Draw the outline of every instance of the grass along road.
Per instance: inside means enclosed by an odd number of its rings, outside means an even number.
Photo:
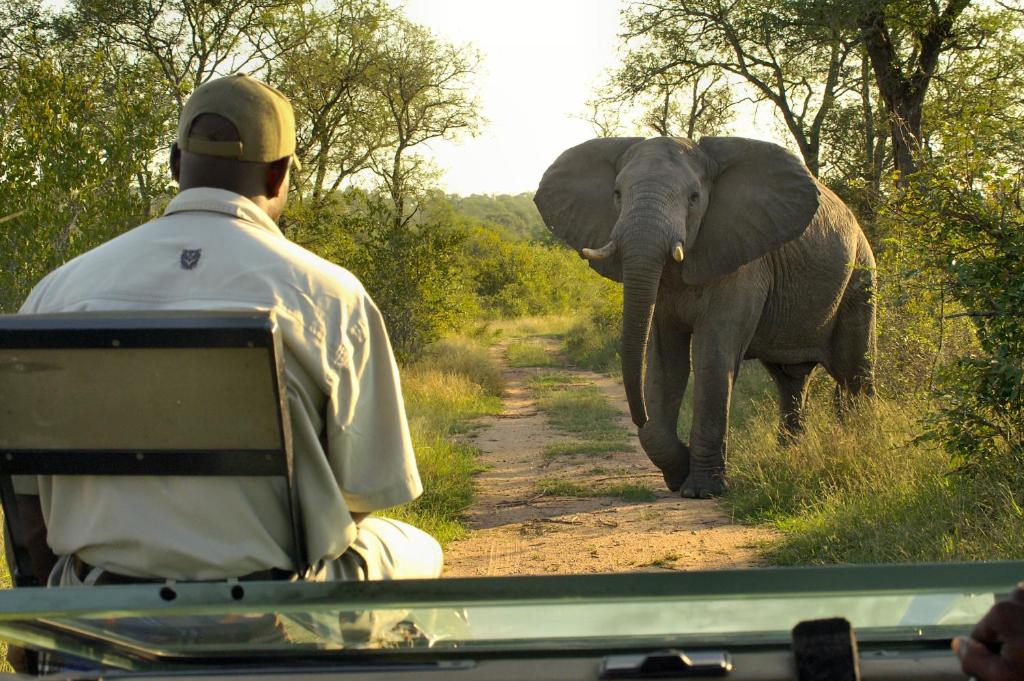
[[[477,461],[483,471],[476,476],[476,495],[465,517],[468,535],[446,545],[446,576],[504,575],[743,567],[759,564],[758,547],[773,536],[770,530],[736,524],[711,500],[685,500],[668,491],[636,440],[625,403],[622,386],[616,379],[570,366],[560,352],[557,334],[504,338],[491,348],[492,358],[503,367],[505,387],[500,415],[483,418],[484,427],[471,433],[468,440],[482,453]]]

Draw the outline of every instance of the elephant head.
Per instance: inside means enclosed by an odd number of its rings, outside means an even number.
[[[818,209],[818,190],[814,179],[799,159],[778,145],[744,138],[704,137],[696,144],[686,139],[664,138],[599,138],[564,151],[545,173],[534,199],[548,228],[588,258],[592,268],[608,278],[624,283],[624,300],[621,359],[624,384],[633,422],[641,429],[648,420],[643,390],[647,348],[661,277],[676,271],[686,285],[705,285],[723,277],[802,234]]]

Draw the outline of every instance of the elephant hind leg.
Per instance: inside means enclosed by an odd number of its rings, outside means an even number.
[[[837,314],[830,355],[826,368],[837,383],[835,398],[837,412],[841,419],[851,406],[855,396],[862,395],[871,397],[875,394],[874,381],[874,364],[876,353],[876,330],[875,307],[873,298],[874,282],[874,270],[862,267],[853,272]]]
[[[809,381],[817,363],[812,362],[793,364],[778,364],[762,360],[762,364],[773,378],[778,389],[780,421],[779,440],[780,445],[791,444],[803,430],[804,412]]]

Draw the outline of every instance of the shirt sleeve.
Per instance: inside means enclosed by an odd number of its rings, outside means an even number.
[[[352,512],[365,513],[409,502],[423,493],[405,411],[397,365],[380,312],[368,295],[363,294],[359,304],[348,320],[334,361],[337,378],[332,387],[326,428],[329,459],[347,505]]]

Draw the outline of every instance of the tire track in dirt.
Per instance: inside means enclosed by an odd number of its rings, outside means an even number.
[[[542,452],[547,444],[577,439],[554,430],[538,407],[529,384],[531,378],[552,368],[509,368],[505,359],[507,340],[491,348],[495,360],[504,368],[506,384],[501,415],[484,420],[469,440],[483,452],[479,462],[487,469],[476,477],[476,496],[466,518],[470,536],[448,545],[445,550],[445,577],[737,568],[761,565],[756,545],[772,537],[771,530],[737,524],[711,500],[684,499],[669,491],[632,434],[628,451],[612,454],[563,456],[547,462]],[[655,492],[656,500],[636,502],[608,496],[584,497],[541,496],[536,488],[539,478],[564,477],[589,488],[619,481],[641,482]],[[575,382],[594,385],[619,409],[622,428],[634,433],[621,384],[606,376],[571,366],[557,371],[571,373]],[[558,354],[558,342],[549,338],[537,339],[549,354]]]

